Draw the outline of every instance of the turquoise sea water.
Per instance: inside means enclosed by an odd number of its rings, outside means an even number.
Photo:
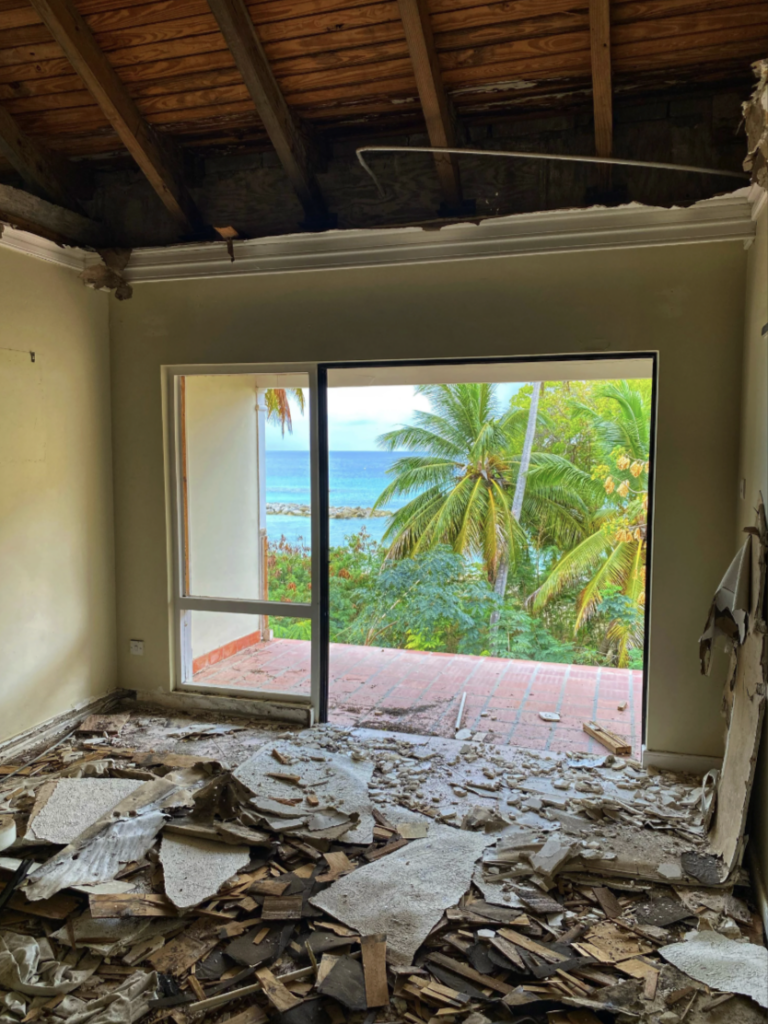
[[[331,452],[329,458],[330,506],[356,506],[371,508],[390,480],[386,471],[398,457],[398,453],[376,451]],[[288,502],[302,504],[310,504],[310,473],[308,452],[268,450],[266,454],[267,503]],[[342,544],[346,536],[357,533],[364,527],[371,538],[381,539],[388,523],[386,518],[330,520],[330,546]],[[310,518],[281,515],[267,515],[267,527],[270,541],[278,540],[282,534],[292,544],[302,539],[308,543],[310,532]],[[387,507],[395,509],[404,503],[398,498]]]

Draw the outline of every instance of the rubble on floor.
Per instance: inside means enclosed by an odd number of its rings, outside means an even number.
[[[321,1024],[400,1022],[411,1024],[486,1024],[490,1022],[751,1024],[765,1019],[768,991],[761,919],[751,904],[747,876],[738,866],[723,883],[708,844],[702,780],[644,769],[631,759],[542,754],[488,744],[323,727],[283,733],[252,723],[229,729],[211,715],[166,715],[134,709],[88,738],[78,733],[36,759],[0,768],[0,815],[13,817],[17,838],[0,858],[0,1023],[132,1024],[137,1021]]]

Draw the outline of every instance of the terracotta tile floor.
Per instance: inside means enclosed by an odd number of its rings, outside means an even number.
[[[487,733],[486,741],[552,751],[604,752],[604,748],[582,732],[583,720],[597,720],[612,731],[631,739],[635,757],[641,752],[642,675],[640,671],[331,644],[330,720],[337,724],[452,737],[462,693],[467,692],[462,727]],[[305,641],[280,639],[254,645],[228,659],[195,674],[194,683],[276,692],[309,693],[310,645]],[[554,725],[539,718],[539,711],[557,711],[562,719]],[[621,712],[617,706],[626,700],[627,708]]]

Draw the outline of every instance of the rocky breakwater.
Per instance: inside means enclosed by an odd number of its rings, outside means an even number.
[[[385,518],[389,516],[390,512],[380,509],[357,507],[342,506],[329,508],[329,516],[333,519],[350,519]],[[311,513],[309,504],[283,503],[267,503],[266,508],[267,515],[287,515],[301,517],[309,517]]]

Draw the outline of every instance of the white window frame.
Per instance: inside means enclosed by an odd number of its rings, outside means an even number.
[[[320,714],[320,677],[321,665],[320,604],[322,587],[320,553],[321,524],[320,511],[320,476],[318,378],[317,363],[254,364],[174,365],[164,367],[168,418],[168,461],[172,519],[171,558],[174,658],[173,681],[175,690],[274,702],[310,705],[313,720],[318,722]],[[185,594],[183,585],[186,577],[181,466],[181,441],[182,437],[180,383],[181,377],[250,374],[299,374],[307,375],[309,396],[311,553],[312,600],[308,603],[291,603],[274,601],[201,597]],[[310,619],[311,624],[310,695],[199,684],[192,682],[190,615],[192,611],[237,613]]]

